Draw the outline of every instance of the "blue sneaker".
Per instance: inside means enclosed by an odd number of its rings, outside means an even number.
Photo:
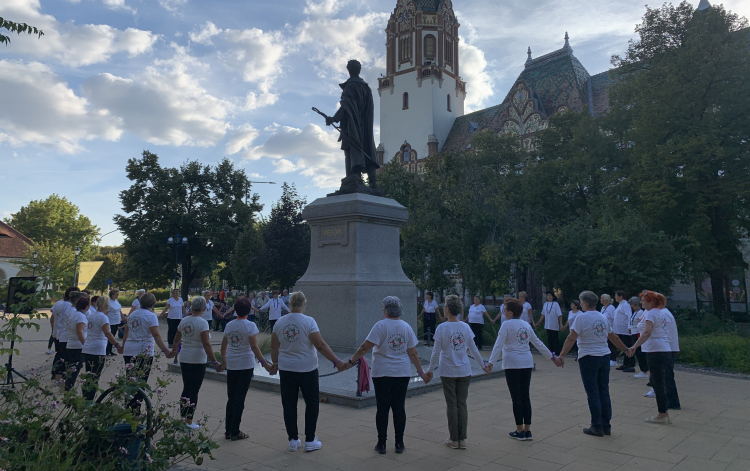
[[[532,440],[533,440],[532,435],[533,434],[529,431],[525,431],[525,440],[529,441]]]
[[[516,440],[523,441],[527,440],[525,432],[512,431],[514,432],[509,433],[509,437]]]

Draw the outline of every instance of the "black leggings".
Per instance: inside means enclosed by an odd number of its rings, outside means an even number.
[[[181,400],[180,412],[182,417],[192,421],[197,403],[198,398],[198,394],[205,376],[206,367],[206,363],[199,364],[185,363],[180,363],[182,373],[183,389],[180,400]]]
[[[408,385],[410,377],[377,377],[372,379],[374,385],[376,398],[376,425],[378,436],[378,444],[385,444],[387,437],[389,411],[393,410],[393,421],[395,432],[395,444],[403,444],[403,438],[406,424],[405,401]]]
[[[668,371],[671,367],[672,363],[672,352],[649,352],[647,354],[650,371],[650,378],[656,397],[658,413],[666,413],[668,409],[667,389],[666,386]]]
[[[57,375],[65,376],[65,371],[67,358],[67,342],[62,342],[55,340],[55,355],[53,360],[52,375],[52,380]]]
[[[299,392],[301,390],[305,403],[305,441],[310,442],[314,441],[319,411],[319,378],[318,369],[308,372],[279,371],[280,377],[280,386],[284,420],[289,441],[299,439],[297,421],[297,408]]]
[[[251,368],[242,370],[227,370],[227,393],[228,397],[226,409],[225,431],[232,436],[238,436],[240,432],[240,425],[246,397],[254,372]]]
[[[524,368],[522,369],[509,369],[505,370],[505,375],[513,406],[513,411],[516,425],[530,425],[531,421],[532,411],[530,399],[530,385],[532,368]]]
[[[169,347],[171,348],[173,345],[174,338],[178,329],[178,327],[181,321],[180,319],[172,319],[168,318],[167,321],[168,326],[167,341]]]
[[[122,356],[126,365],[132,363],[134,366],[129,374],[146,382],[148,382],[153,361],[153,357],[144,355],[140,355],[136,356]],[[134,410],[134,414],[140,414],[140,405],[136,397],[129,402],[128,407]]]
[[[113,337],[117,335],[118,329],[120,325],[121,324],[110,324],[110,330],[113,336]],[[106,348],[106,355],[108,355],[112,354],[112,348],[114,347],[108,340]]]
[[[54,339],[53,335],[50,335],[48,342],[48,350],[50,350],[55,342],[55,337]]]
[[[618,334],[618,336],[625,345],[625,346],[629,348],[633,346],[635,342],[634,336],[627,334],[628,335]],[[625,354],[623,361],[623,368],[634,368],[636,363],[636,356],[630,357]]]
[[[475,344],[480,351],[483,347],[482,338],[484,324],[480,323],[469,323],[471,329],[474,334],[474,340]]]
[[[434,342],[434,335],[436,327],[436,319],[433,317],[437,314],[431,312],[432,319],[423,319],[423,326],[424,338],[425,342],[430,343]],[[426,312],[425,316],[428,314]]]
[[[83,358],[82,349],[67,349],[66,358],[66,369],[67,375],[65,385],[65,390],[67,391],[73,388],[75,385],[76,380],[80,371],[83,367]]]
[[[98,388],[98,383],[105,364],[106,355],[101,355],[83,354],[83,358],[85,363],[87,375],[86,381],[82,387],[83,397],[89,400],[93,400]]]
[[[556,354],[559,354],[561,350],[560,346],[559,331],[555,330],[545,329],[547,334],[548,343],[548,347],[550,351]]]

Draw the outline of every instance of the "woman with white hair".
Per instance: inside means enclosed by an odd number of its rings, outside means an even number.
[[[402,453],[405,449],[403,438],[406,424],[405,399],[409,381],[412,375],[410,361],[416,368],[417,372],[426,383],[431,379],[423,370],[416,348],[418,340],[410,325],[401,319],[402,305],[399,299],[393,295],[383,299],[382,305],[384,318],[375,324],[366,339],[349,362],[349,366],[353,365],[369,351],[373,350],[371,375],[375,390],[377,411],[376,412],[376,423],[378,439],[375,449],[379,454],[385,454],[389,414],[392,409],[395,434],[395,453]]]
[[[272,374],[280,372],[280,385],[284,419],[289,442],[289,451],[295,452],[301,445],[299,438],[297,423],[297,409],[298,397],[301,390],[305,403],[305,451],[311,452],[319,449],[323,446],[315,435],[319,411],[319,396],[318,351],[341,371],[345,370],[347,365],[336,356],[322,337],[316,322],[313,318],[304,314],[306,299],[302,292],[294,292],[290,297],[290,313],[280,318],[274,325],[271,340],[271,354],[273,365]],[[262,365],[265,361],[262,357],[258,359]]]
[[[136,375],[142,379],[148,381],[153,360],[155,344],[165,354],[170,353],[163,341],[159,331],[159,320],[153,311],[156,301],[155,296],[151,293],[144,293],[139,300],[139,308],[130,314],[124,327],[124,334],[123,343],[118,351],[123,354],[123,358],[126,364],[133,364]]]
[[[191,315],[182,319],[179,324],[174,338],[172,350],[167,357],[172,359],[178,352],[178,348],[182,342],[180,353],[180,365],[183,383],[183,390],[181,396],[181,414],[188,428],[195,430],[201,427],[193,422],[193,418],[198,398],[198,394],[205,376],[206,364],[209,359],[217,371],[221,370],[220,365],[215,358],[210,341],[209,324],[202,316],[207,307],[205,299],[201,297],[195,297],[191,304]]]
[[[141,309],[141,299],[146,292],[146,290],[144,289],[139,289],[136,293],[136,297],[133,301],[131,305],[131,308],[128,314],[128,315],[132,314],[135,310]]]

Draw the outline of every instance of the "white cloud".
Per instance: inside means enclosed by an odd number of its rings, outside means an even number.
[[[122,120],[122,128],[153,144],[162,145],[206,147],[216,145],[226,134],[229,124],[224,120],[233,107],[229,102],[210,95],[200,84],[193,72],[206,70],[207,66],[188,54],[184,49],[173,45],[176,51],[173,57],[167,60],[157,60],[142,73],[130,78],[118,77],[108,73],[99,74],[89,78],[82,85],[83,94],[99,108],[107,109]]]
[[[322,0],[318,2],[311,0],[306,0],[306,5],[303,11],[305,14],[312,15],[319,15],[328,16],[337,13],[347,2],[347,0]]]
[[[129,11],[135,14],[136,10],[126,5],[125,0],[102,0],[102,3],[108,8],[112,10],[122,10]],[[81,0],[66,0],[71,3],[77,4],[81,2]]]
[[[266,32],[257,28],[241,30],[225,30],[223,37],[229,45],[229,50],[220,54],[227,67],[242,74],[243,80],[247,82],[269,82],[281,73],[281,67],[280,60],[287,54],[283,38],[280,32]]]
[[[33,25],[45,32],[42,38],[25,35],[14,38],[12,53],[40,58],[52,57],[66,65],[75,67],[109,61],[112,55],[123,52],[132,57],[151,51],[159,36],[151,32],[128,27],[125,31],[106,25],[97,25],[91,24],[77,25],[71,22],[61,23],[52,16],[39,13],[41,6],[38,0],[4,0],[0,5],[0,16]]]
[[[79,141],[99,138],[112,141],[119,139],[121,132],[119,119],[104,109],[96,108],[86,99],[77,95],[60,76],[56,75],[48,66],[37,62],[26,63],[19,61],[1,60],[0,65],[0,101],[3,105],[0,109],[0,142],[4,141],[14,146],[19,146],[29,143],[55,147],[61,153],[74,153],[83,149]]]
[[[187,4],[188,0],[158,0],[158,3],[165,9],[173,13],[177,12],[182,9],[180,8],[186,4]]]
[[[462,40],[460,44],[460,73],[463,80],[467,82],[467,93],[465,103],[466,113],[485,107],[494,94],[494,82],[487,70],[488,63],[482,50]]]
[[[263,157],[272,158],[279,173],[297,172],[312,179],[314,185],[320,188],[328,188],[340,186],[340,179],[345,176],[344,163],[344,155],[337,140],[338,133],[325,131],[316,125],[309,124],[302,129],[286,126],[281,127],[275,132],[262,144],[246,151],[244,157],[253,160],[257,160]]]
[[[211,38],[219,34],[223,31],[216,27],[214,23],[207,21],[200,30],[191,32],[189,33],[189,37],[191,41],[201,44],[208,45],[212,45]]]
[[[244,109],[248,111],[253,110],[258,108],[275,104],[279,100],[279,96],[280,95],[268,92],[263,92],[257,93],[252,91],[247,93],[245,100],[245,104]]]
[[[251,144],[260,134],[252,125],[245,125],[240,127],[230,139],[226,146],[226,153],[229,155],[233,155],[243,150],[250,148]]]

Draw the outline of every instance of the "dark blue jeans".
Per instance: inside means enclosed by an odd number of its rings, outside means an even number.
[[[609,391],[610,355],[598,356],[592,356],[588,355],[578,359],[580,373],[587,396],[591,417],[591,426],[601,430],[606,430],[610,429],[610,422],[612,414],[611,404]]]

